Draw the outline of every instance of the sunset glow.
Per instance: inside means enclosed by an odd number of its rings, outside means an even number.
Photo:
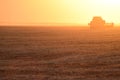
[[[120,0],[0,0],[0,80],[120,80]]]
[[[67,24],[81,24],[86,25],[89,23],[93,16],[101,16],[108,22],[114,22],[115,24],[119,24],[120,22],[120,9],[119,11],[120,5],[120,0],[1,0],[0,3],[0,24],[3,25],[16,25],[23,24],[21,25],[31,24],[38,25],[45,24],[43,25],[54,24],[58,24],[58,23],[62,25]]]

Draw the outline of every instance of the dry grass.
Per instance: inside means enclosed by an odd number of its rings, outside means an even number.
[[[90,31],[89,29],[85,29],[85,30],[77,28],[78,29],[72,28],[74,29],[70,28],[71,29],[65,28],[61,29],[57,28],[52,29],[50,28],[19,28],[1,28],[0,31],[0,80],[120,80],[120,44],[120,34],[119,30],[97,31]]]

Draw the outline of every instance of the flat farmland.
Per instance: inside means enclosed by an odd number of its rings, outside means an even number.
[[[44,27],[46,28],[41,27],[37,28],[29,27],[11,27],[13,28],[7,27],[0,27],[0,80],[120,80],[120,29],[107,30],[101,31],[96,31],[90,30],[87,28],[54,28]]]

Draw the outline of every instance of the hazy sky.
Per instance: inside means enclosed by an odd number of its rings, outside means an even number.
[[[101,16],[108,22],[113,22],[117,24],[119,24],[120,22],[120,0],[0,0],[0,24],[3,25],[10,25],[23,24],[21,25],[30,24],[34,24],[38,25],[40,24],[44,24],[51,23],[49,24],[56,23],[67,23],[74,24],[72,23],[79,24],[85,24],[87,25],[91,20],[93,16]]]

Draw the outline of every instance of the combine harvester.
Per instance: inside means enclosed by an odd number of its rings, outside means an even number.
[[[111,29],[114,27],[114,23],[106,23],[105,20],[104,21],[101,17],[97,16],[98,17],[93,17],[92,21],[88,24],[90,27],[90,29],[102,30]]]

